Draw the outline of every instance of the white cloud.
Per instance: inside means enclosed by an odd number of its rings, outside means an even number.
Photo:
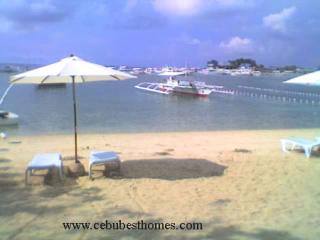
[[[138,0],[127,0],[126,4],[125,5],[124,11],[128,11],[126,12],[130,11],[136,7],[138,3]]]
[[[193,45],[199,45],[201,42],[199,39],[195,38],[191,39],[190,40],[188,43],[188,44]]]
[[[56,1],[50,0],[33,0],[35,1],[22,0],[2,1],[0,0],[0,31],[29,31],[38,29],[40,25],[51,23],[59,22],[70,16],[69,10],[71,9],[72,4]]]
[[[32,2],[30,5],[30,11],[35,12],[53,12],[57,11],[56,5],[55,7],[52,3],[52,2],[48,0],[43,0],[45,1],[37,2]]]
[[[285,32],[287,31],[287,23],[289,19],[293,16],[296,10],[296,8],[295,6],[291,6],[293,7],[286,8],[281,11],[281,12],[268,15],[263,18],[263,25],[275,31],[284,33]]]
[[[178,42],[183,44],[192,45],[200,45],[202,43],[201,40],[196,37],[193,37],[185,33],[183,34],[179,37],[177,39]]]
[[[252,52],[253,48],[254,48],[254,44],[252,40],[248,38],[242,38],[238,36],[232,37],[229,41],[225,42],[224,41],[219,44],[219,47],[227,51],[232,52],[241,52],[243,53]]]
[[[7,19],[0,16],[0,33],[3,32],[8,32],[12,29],[13,25],[13,23]]]
[[[154,0],[153,4],[155,9],[159,11],[160,12],[171,15],[190,16],[194,15],[201,11],[204,4],[205,3],[201,0]]]
[[[243,7],[250,6],[254,5],[255,1],[253,0],[212,0],[212,1],[214,4],[226,7]]]
[[[252,0],[153,0],[153,7],[158,11],[164,14],[174,16],[192,16],[200,14],[206,11],[217,11],[222,9],[237,8],[252,6],[255,2]]]

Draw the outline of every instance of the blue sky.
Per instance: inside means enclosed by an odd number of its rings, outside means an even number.
[[[67,0],[0,0],[0,43],[1,49],[0,62],[34,63],[43,64],[52,62],[73,53],[84,59],[103,64],[145,66],[170,65],[182,66],[186,65],[199,66],[204,66],[207,60],[216,59],[222,62],[238,57],[252,57],[260,63],[267,65],[279,65],[296,64],[301,66],[320,67],[320,49],[319,45],[320,35],[320,0],[280,0],[276,1],[260,0]]]

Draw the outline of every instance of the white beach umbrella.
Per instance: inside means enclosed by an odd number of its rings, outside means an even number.
[[[311,85],[320,86],[320,71],[316,71],[308,74],[305,74],[301,76],[293,78],[284,82],[285,83],[298,84],[307,85]]]
[[[14,84],[34,84],[57,83],[72,83],[73,95],[74,123],[75,154],[75,159],[76,163],[79,163],[78,159],[77,148],[77,122],[76,99],[75,83],[81,83],[94,81],[117,80],[123,80],[136,77],[129,74],[96,64],[85,61],[75,56],[71,55],[71,56],[63,59],[58,62],[26,72],[12,76],[10,82]]]

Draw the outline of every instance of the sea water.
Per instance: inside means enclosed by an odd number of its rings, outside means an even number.
[[[154,82],[161,81],[163,77],[145,74],[135,79],[120,81],[106,81],[76,84],[79,133],[113,133],[187,131],[227,130],[254,129],[312,128],[318,128],[320,124],[320,105],[318,101],[311,104],[284,101],[282,97],[276,99],[247,95],[222,95],[212,93],[208,98],[202,98],[187,96],[169,96],[139,90],[133,87],[140,82],[150,81]],[[38,134],[68,134],[73,132],[73,114],[72,89],[70,85],[63,87],[54,87],[40,88],[35,85],[15,85],[10,91],[0,109],[14,112],[20,116],[19,126],[15,127],[1,127],[0,131],[15,135]],[[299,92],[320,93],[320,88],[315,87],[284,84],[283,81],[290,79],[295,75],[276,75],[268,74],[260,76],[232,76],[216,74],[206,75],[196,73],[190,76],[182,77],[180,79],[204,81],[208,84],[220,85],[233,89],[242,86],[271,89],[285,91],[289,90]],[[0,96],[8,86],[9,74],[0,73]]]

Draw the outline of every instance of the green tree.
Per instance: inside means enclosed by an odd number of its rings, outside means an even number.
[[[213,59],[213,60],[208,61],[207,64],[208,67],[214,67],[215,68],[219,66],[218,61]]]
[[[250,65],[250,67],[256,68],[257,66],[257,64],[255,60],[248,58],[238,58],[240,59],[231,60],[227,61],[229,62],[229,67],[232,68],[238,68],[242,65],[246,64]]]

